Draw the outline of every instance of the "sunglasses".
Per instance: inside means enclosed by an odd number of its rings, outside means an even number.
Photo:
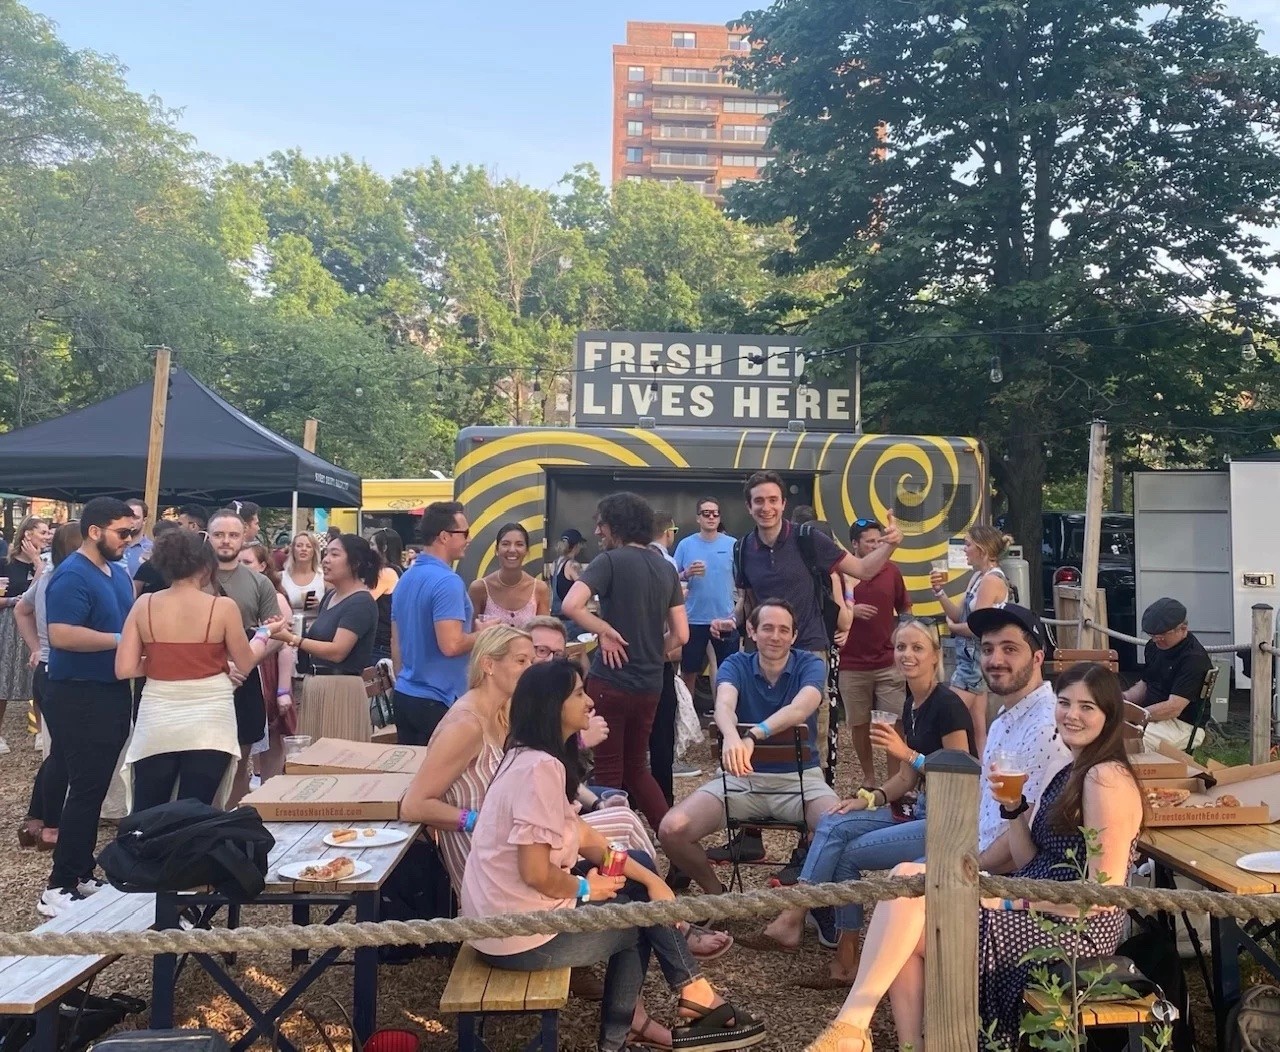
[[[103,531],[107,533],[114,533],[120,540],[126,540],[136,538],[142,531],[137,528],[116,528]]]
[[[703,510],[696,513],[702,517],[706,517],[719,518],[721,513],[717,510]]]
[[[876,520],[867,518],[860,518],[854,521],[854,526],[860,529],[864,529],[870,527],[882,528]]]
[[[460,535],[464,537],[469,538],[471,532],[469,528],[467,529],[459,530],[453,529],[442,531],[454,535]]]

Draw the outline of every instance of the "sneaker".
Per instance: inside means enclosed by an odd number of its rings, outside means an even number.
[[[72,906],[77,902],[83,900],[84,896],[77,891],[55,888],[50,888],[45,890],[37,904],[37,910],[42,916],[53,918]]]
[[[808,850],[807,845],[800,845],[794,849],[787,865],[770,877],[768,881],[768,887],[779,887],[792,886],[798,882]]]
[[[82,896],[88,896],[96,893],[107,886],[105,882],[94,877],[90,876],[78,882],[76,890]]]
[[[3,737],[0,737],[0,755],[9,754],[11,749]]]
[[[713,862],[730,862],[734,860],[734,852],[736,848],[738,862],[753,862],[765,859],[765,850],[760,832],[748,834],[744,831],[737,831],[728,844],[709,849],[706,853],[709,860]]]
[[[673,777],[678,778],[696,777],[702,774],[702,769],[682,761],[675,761],[672,766],[672,771]]]
[[[836,925],[834,907],[816,907],[810,909],[806,916],[806,926],[816,931],[819,943],[826,948],[831,949],[836,948],[839,937],[839,932]]]

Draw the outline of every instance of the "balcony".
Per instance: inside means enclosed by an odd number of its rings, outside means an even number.
[[[721,110],[715,100],[707,99],[691,99],[681,100],[669,98],[654,97],[651,112],[657,116],[672,116],[687,119],[714,119]]]
[[[672,141],[685,141],[710,142],[715,141],[716,132],[715,128],[695,128],[689,127],[683,128],[659,126],[654,138]]]
[[[660,154],[657,159],[651,161],[650,166],[653,171],[682,171],[714,173],[717,169],[717,165],[705,157],[698,159],[681,160],[669,157],[664,158]]]
[[[661,70],[653,79],[652,84],[666,86],[677,86],[699,92],[712,92],[716,94],[726,94],[735,93],[749,95],[755,94],[740,87],[735,82],[726,79],[718,73],[710,72],[706,74],[707,79],[688,79],[684,74],[676,75]]]

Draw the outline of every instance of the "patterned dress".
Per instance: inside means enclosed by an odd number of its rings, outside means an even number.
[[[1020,1024],[1024,1012],[1023,991],[1029,982],[1033,965],[1019,963],[1028,950],[1038,946],[1059,945],[1082,956],[1113,954],[1120,941],[1126,914],[1118,910],[1090,916],[1083,936],[1043,932],[1028,911],[981,910],[979,954],[980,972],[979,1006],[983,1028],[995,1021],[997,1038],[1012,1048],[1018,1048]],[[1065,788],[1072,769],[1070,764],[1052,779],[1042,799],[1031,826],[1031,836],[1039,851],[1031,862],[1011,875],[1031,879],[1069,881],[1078,879],[1078,868],[1086,857],[1085,838],[1078,832],[1062,834],[1051,827],[1050,816],[1052,805]]]

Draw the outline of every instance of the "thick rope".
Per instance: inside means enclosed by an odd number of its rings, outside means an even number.
[[[518,935],[597,931],[689,921],[717,921],[772,917],[787,908],[863,904],[924,895],[925,876],[901,878],[866,878],[854,882],[795,886],[732,894],[685,897],[672,901],[614,904],[487,917],[322,925],[128,932],[0,933],[0,954],[26,956],[99,955],[151,956],[170,953],[226,953],[301,949],[316,950],[453,942]],[[978,886],[981,896],[1026,899],[1081,906],[1098,905],[1169,912],[1194,912],[1241,920],[1280,921],[1280,895],[1241,896],[1201,891],[1129,888],[1080,882],[1043,881],[981,876]]]
[[[1145,645],[1148,640],[1123,633],[1110,628],[1098,625],[1090,619],[1084,619],[1083,627],[1099,632],[1111,637],[1137,645]],[[1246,652],[1252,648],[1252,642],[1216,645],[1203,647],[1207,653],[1232,654]],[[1081,623],[1076,621],[1064,621],[1050,620],[1045,623],[1057,625],[1075,625]],[[1263,642],[1260,646],[1274,652],[1267,643]]]

